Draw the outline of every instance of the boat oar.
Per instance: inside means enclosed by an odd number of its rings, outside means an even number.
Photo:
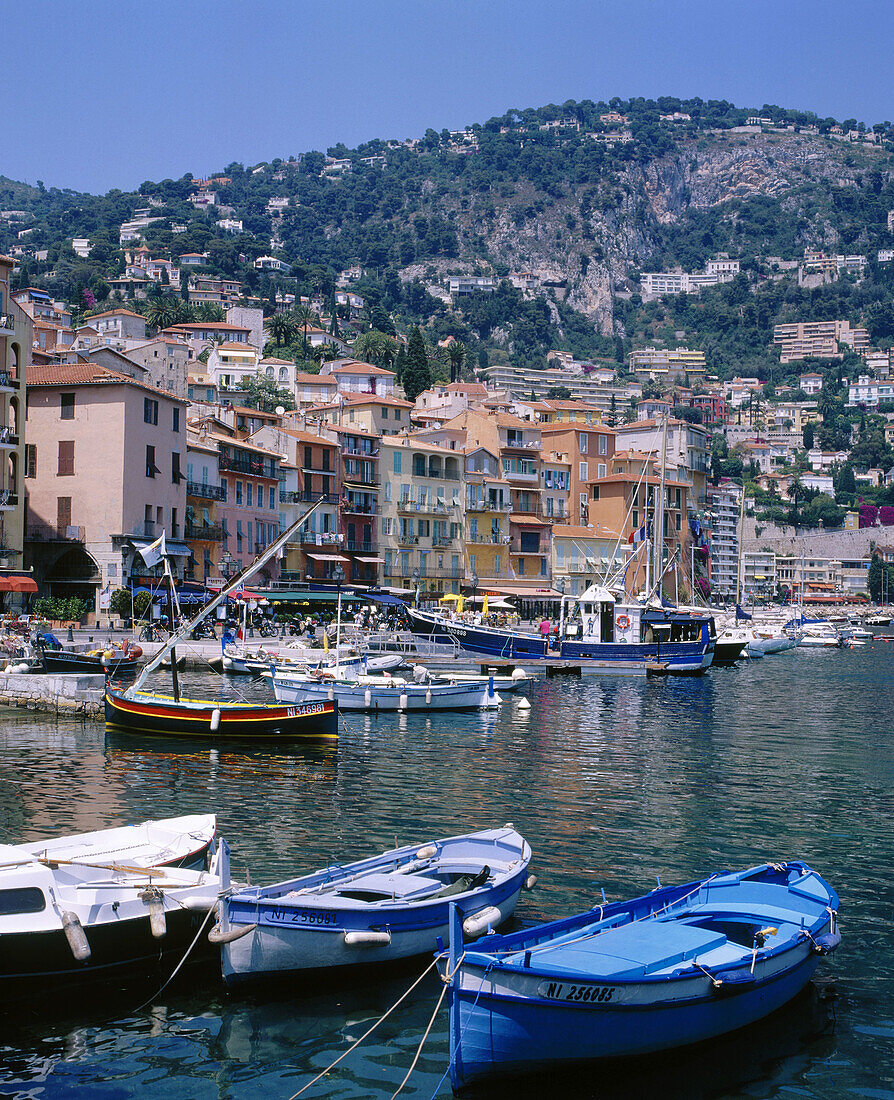
[[[98,864],[90,863],[80,860],[71,860],[46,856],[41,856],[24,862],[35,862],[53,868],[60,866],[70,866],[106,870],[128,874],[151,876],[165,875],[169,869],[162,867],[142,867],[114,864]]]

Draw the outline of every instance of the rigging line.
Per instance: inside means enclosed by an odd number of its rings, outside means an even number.
[[[394,1100],[402,1090],[415,1068],[421,1053],[423,1047],[427,1039],[438,1013],[448,988],[448,984],[444,984],[432,1015],[420,1042],[413,1060],[404,1078],[398,1087],[392,1095],[391,1100]]]
[[[340,1062],[369,1036],[409,995],[422,981],[431,969],[435,967],[436,959],[431,962],[414,982],[388,1010],[357,1040],[332,1063],[297,1092],[288,1100],[295,1100],[326,1075]]]

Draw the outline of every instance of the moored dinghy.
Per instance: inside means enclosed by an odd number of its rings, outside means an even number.
[[[122,863],[139,867],[176,866],[197,869],[204,867],[216,833],[216,817],[212,814],[197,814],[165,819],[151,820],[139,824],[29,842],[12,846],[37,859],[96,862],[107,864]]]
[[[661,888],[633,901],[600,905],[580,915],[505,936],[491,936],[481,945],[464,949],[454,941],[438,963],[450,986],[450,1069],[456,1090],[484,1078],[540,1071],[595,1059],[637,1056],[677,1048],[719,1036],[763,1018],[796,996],[812,977],[821,955],[832,952],[840,940],[837,924],[838,894],[816,873],[800,861],[767,865],[736,873],[724,873],[678,887]]]
[[[46,859],[16,846],[0,845],[0,976],[7,1005],[19,999],[35,997],[48,1001],[55,993],[72,985],[144,977],[167,977],[186,954],[202,925],[230,885],[227,843],[219,840],[207,871],[165,866],[144,867],[101,858],[98,853],[65,859],[56,851]],[[163,975],[158,972],[159,961],[172,964]]]
[[[460,916],[461,934],[468,938],[479,936],[511,915],[526,880],[532,851],[510,824],[500,828],[404,847],[353,863],[334,867],[270,886],[246,888],[228,897],[221,905],[221,919],[211,938],[222,945],[222,974],[227,985],[325,968],[389,962],[431,952],[448,939],[449,908],[452,902]]]

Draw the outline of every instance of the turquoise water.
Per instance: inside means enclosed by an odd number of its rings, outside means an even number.
[[[531,710],[521,710],[509,695],[500,713],[372,718],[352,715],[336,749],[316,752],[282,749],[249,753],[108,737],[103,726],[8,711],[0,726],[0,841],[29,839],[183,813],[214,810],[233,850],[234,870],[250,867],[252,882],[268,881],[403,844],[512,821],[532,844],[538,886],[519,903],[523,919],[555,918],[591,906],[604,890],[611,901],[711,871],[788,858],[804,858],[829,879],[841,895],[842,948],[820,970],[807,995],[777,1017],[727,1040],[656,1063],[553,1078],[549,1088],[564,1096],[785,1096],[894,1098],[894,836],[894,742],[891,731],[893,642],[845,651],[794,651],[694,678],[538,681],[530,690]],[[394,1003],[426,963],[383,980],[334,988],[324,977],[309,990],[234,998],[223,993],[213,974],[198,971],[136,1012],[141,997],[115,995],[98,1005],[71,1004],[19,1014],[0,1031],[0,1095],[55,1098],[136,1096],[288,1099],[339,1055]],[[304,1097],[391,1097],[409,1067],[440,992],[430,976],[380,1029]],[[402,1096],[446,1096],[446,1009],[442,1009]],[[486,1096],[542,1096],[543,1083],[486,1091]],[[186,684],[207,693],[211,681],[185,674]]]

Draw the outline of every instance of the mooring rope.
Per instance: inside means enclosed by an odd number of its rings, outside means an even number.
[[[422,981],[425,977],[436,965],[436,960],[433,960],[413,983],[389,1009],[357,1040],[325,1069],[289,1098],[289,1100],[296,1100],[313,1085],[324,1077],[349,1054],[361,1044],[386,1018],[392,1014],[395,1010]]]

